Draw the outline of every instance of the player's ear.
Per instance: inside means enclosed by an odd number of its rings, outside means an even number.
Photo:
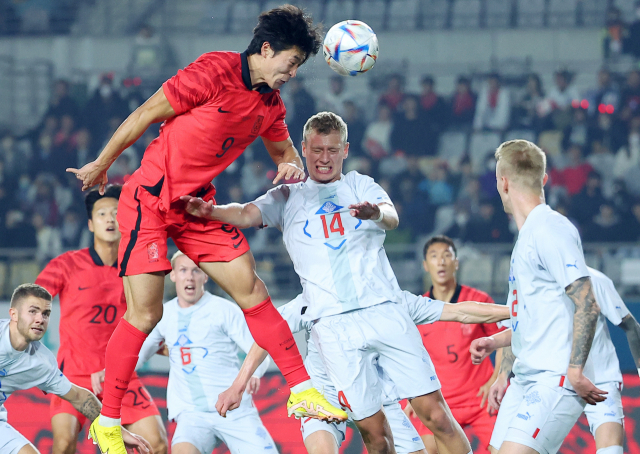
[[[306,158],[307,158],[306,153],[306,144],[304,140],[302,141],[301,142],[302,156]]]
[[[173,269],[172,269],[170,273],[169,274],[170,280],[174,283],[176,282],[175,273]]]
[[[10,319],[15,322],[19,321],[18,320],[18,308],[16,307],[11,307],[9,310]]]
[[[274,52],[269,42],[265,41],[262,45],[261,50],[261,55],[265,58],[272,57],[274,56]]]
[[[546,172],[543,178],[543,187],[545,186],[548,180],[548,175]]]
[[[346,142],[344,148],[344,158],[345,160],[348,156],[349,150],[349,142]]]

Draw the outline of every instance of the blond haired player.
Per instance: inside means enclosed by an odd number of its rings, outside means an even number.
[[[594,337],[600,310],[593,292],[577,229],[564,217],[545,204],[543,187],[547,180],[545,155],[541,149],[529,141],[514,140],[503,143],[495,152],[497,186],[505,211],[513,216],[519,230],[519,236],[511,257],[508,304],[511,308],[511,328],[492,337],[474,341],[471,347],[473,355],[500,347],[511,345],[512,353],[508,351],[503,355],[503,363],[515,360],[513,367],[514,376],[502,402],[490,444],[493,452],[504,454],[555,454],[586,405],[604,401],[606,392],[599,389],[592,383],[594,371],[585,366]]]

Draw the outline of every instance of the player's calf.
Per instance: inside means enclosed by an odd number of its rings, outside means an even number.
[[[360,432],[367,449],[370,454],[396,454],[392,433],[384,412],[381,410],[371,416],[355,422]]]
[[[53,416],[51,422],[53,434],[53,439],[52,454],[74,454],[76,450],[77,439],[80,426],[75,416],[67,413],[61,413]]]

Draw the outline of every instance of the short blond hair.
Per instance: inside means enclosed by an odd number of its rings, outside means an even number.
[[[179,250],[175,252],[171,258],[170,261],[172,268],[174,268],[176,259],[180,257],[180,256],[184,256],[185,254]]]
[[[526,188],[542,192],[544,183],[544,178],[546,171],[546,157],[544,152],[535,144],[526,140],[518,139],[502,143],[497,149],[495,153],[495,158],[500,169],[500,173],[508,177],[517,184],[524,186]]]
[[[334,131],[339,131],[342,142],[346,145],[348,137],[348,129],[346,124],[340,116],[332,112],[323,111],[316,114],[309,118],[305,124],[303,130],[303,141],[307,141],[310,133],[314,131],[321,134],[329,134]]]

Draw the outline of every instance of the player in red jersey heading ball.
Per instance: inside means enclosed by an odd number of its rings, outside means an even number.
[[[114,185],[107,187],[104,196],[96,190],[89,191],[85,200],[90,229],[94,235],[94,243],[92,247],[65,253],[50,261],[37,278],[36,283],[47,289],[54,296],[59,294],[61,319],[60,326],[60,347],[58,351],[58,367],[75,385],[92,390],[98,398],[102,398],[102,380],[104,376],[105,359],[104,354],[109,339],[126,310],[126,305],[122,280],[118,275],[116,264],[120,235],[116,219],[117,207],[122,187]],[[166,433],[158,409],[140,380],[134,375],[129,383],[123,402],[122,423],[128,429],[142,436],[150,442],[155,454],[167,454]],[[65,400],[53,395],[50,412],[53,432],[53,454],[75,454],[78,434],[87,419]]]
[[[346,413],[330,404],[311,384],[289,328],[272,304],[265,286],[255,273],[255,263],[243,234],[232,226],[191,216],[185,211],[181,196],[195,196],[214,203],[215,190],[210,181],[231,164],[259,135],[278,168],[276,180],[304,177],[303,163],[290,138],[284,120],[286,111],[277,89],[293,77],[309,56],[318,52],[322,41],[318,29],[300,8],[287,5],[260,14],[250,46],[243,53],[213,52],[205,54],[165,83],[156,93],[124,121],[96,160],[79,169],[67,169],[83,181],[83,190],[100,183],[101,191],[107,181],[106,171],[122,151],[136,141],[152,123],[164,121],[159,136],[147,147],[140,167],[124,185],[118,208],[118,220],[122,238],[118,256],[120,275],[124,277],[127,311],[110,340],[107,349],[102,415],[91,425],[90,434],[104,452],[110,448],[109,454],[125,454],[120,434],[120,405],[144,340],[161,318],[164,275],[172,269],[167,256],[167,238],[171,237],[180,250],[197,264],[240,305],[255,341],[269,353],[282,372],[291,390],[288,407],[307,406],[304,416],[326,419],[346,419]]]

